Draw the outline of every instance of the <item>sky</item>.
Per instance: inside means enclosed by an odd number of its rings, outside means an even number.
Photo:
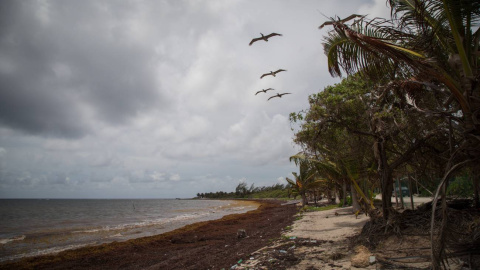
[[[388,18],[390,13],[385,0],[305,0],[301,1],[265,0],[166,0],[162,1],[64,0],[1,0],[0,5],[0,198],[188,198],[204,192],[233,191],[240,182],[263,187],[285,182],[285,178],[298,169],[288,159],[300,150],[293,142],[295,126],[290,123],[288,114],[308,109],[308,96],[340,81],[328,73],[322,42],[329,27],[319,30],[318,26],[336,15],[342,18],[356,14]],[[252,39],[273,32],[284,35],[248,45]],[[288,71],[260,79],[261,75],[281,68]],[[266,101],[271,95],[285,92],[292,94]],[[275,88],[271,92],[254,94],[264,88]]]

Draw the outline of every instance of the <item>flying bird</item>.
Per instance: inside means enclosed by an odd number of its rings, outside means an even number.
[[[260,32],[261,36],[262,37],[252,39],[250,43],[249,44],[250,47],[254,42],[261,40],[265,40],[263,41],[268,42],[268,39],[274,36],[282,36],[282,34],[274,33],[268,34],[270,35],[265,36],[261,33]]]
[[[267,89],[263,89],[259,91],[257,91],[255,95],[257,95],[259,93],[264,92],[265,93],[270,90],[275,90],[273,88],[269,88]]]
[[[324,26],[329,25],[334,25],[338,23],[342,24],[346,22],[356,18],[360,18],[360,20],[361,20],[367,16],[356,15],[358,14],[353,14],[343,19],[338,18],[338,20],[337,21],[333,20],[332,21],[328,21],[324,23],[320,26],[319,25],[319,29],[322,29]],[[354,21],[355,24],[358,21]]]
[[[271,71],[268,73],[263,74],[260,78],[261,79],[266,76],[271,75],[274,77],[276,77],[276,74],[283,71],[287,71],[288,70],[280,69],[276,71],[275,72]]]
[[[281,98],[283,95],[292,94],[290,93],[283,93],[281,94],[277,93],[277,95],[271,96],[267,101],[273,98],[277,97]]]

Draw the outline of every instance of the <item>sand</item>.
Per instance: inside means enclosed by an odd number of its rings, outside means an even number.
[[[376,265],[370,261],[373,255],[366,247],[355,247],[352,251],[349,239],[358,234],[369,218],[363,214],[355,216],[352,211],[352,207],[340,208],[324,211],[297,213],[298,209],[294,204],[284,205],[280,202],[263,201],[261,207],[257,210],[242,214],[227,216],[219,220],[193,224],[166,234],[71,251],[55,255],[27,259],[11,264],[0,265],[0,269],[171,269],[311,269],[375,269]]]
[[[239,264],[236,269],[293,269],[297,270],[306,269],[379,269],[375,255],[380,253],[376,251],[372,252],[364,246],[357,246],[352,249],[350,239],[360,233],[364,225],[370,218],[363,214],[354,216],[352,206],[324,211],[312,212],[307,212],[297,215],[297,219],[281,239],[253,253],[250,260]],[[424,198],[414,197],[415,205],[430,201],[432,198]],[[404,196],[404,200],[409,202],[410,198]],[[425,267],[424,263],[417,266]],[[394,197],[391,202],[396,202]]]
[[[236,269],[347,269],[375,269],[375,265],[370,265],[369,260],[371,254],[363,249],[359,252],[349,250],[349,238],[359,233],[364,225],[369,219],[366,215],[355,216],[352,212],[352,207],[338,208],[326,211],[308,212],[298,215],[297,219],[281,239],[253,253],[250,260],[243,262],[236,267]],[[357,255],[359,257],[367,258],[367,268],[358,268],[352,265],[352,258]]]

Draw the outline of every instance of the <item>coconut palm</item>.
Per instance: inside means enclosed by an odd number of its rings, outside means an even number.
[[[302,198],[302,206],[308,205],[307,192],[316,188],[324,183],[324,179],[319,178],[317,173],[311,163],[307,160],[295,160],[295,162],[299,167],[299,173],[293,172],[292,173],[295,178],[294,180],[287,177],[286,179],[290,186],[292,194],[296,195],[300,195]]]
[[[480,94],[478,81],[479,77],[479,49],[480,30],[472,31],[473,24],[480,20],[480,1],[476,0],[465,1],[461,0],[390,0],[394,22],[375,20],[368,21],[361,19],[348,25],[346,20],[334,20],[330,23],[334,28],[325,39],[324,47],[325,53],[328,57],[328,69],[333,76],[341,76],[341,69],[350,74],[357,72],[381,82],[396,82],[395,86],[401,86],[407,89],[420,85],[425,89],[443,87],[442,91],[446,91],[451,94],[451,98],[457,102],[462,118],[465,142],[462,153],[476,159],[480,156],[480,122],[477,118],[480,111]]]
[[[480,90],[479,51],[480,29],[472,30],[480,19],[480,0],[389,0],[392,12],[392,21],[382,21],[377,19],[368,21],[362,18],[351,23],[358,16],[351,16],[344,20],[336,19],[326,24],[334,26],[326,38],[324,45],[325,53],[328,57],[328,67],[331,74],[335,76],[341,75],[341,69],[350,74],[358,72],[384,85],[388,85],[389,90],[400,89],[407,91],[435,91],[449,95],[449,99],[439,100],[435,109],[437,113],[443,113],[447,119],[455,121],[458,129],[463,135],[462,142],[456,150],[452,151],[444,178],[437,190],[437,197],[449,175],[465,166],[471,166],[473,171],[480,172]],[[442,235],[439,240],[441,248],[432,248],[433,267],[438,270],[443,249]],[[478,188],[480,175],[474,175],[475,201],[479,206]],[[446,206],[442,208],[446,217]],[[432,214],[432,229],[434,219]],[[417,95],[417,99],[423,96]]]
[[[325,159],[321,160],[316,159],[307,157],[304,153],[301,152],[289,158],[297,164],[304,163],[309,163],[312,169],[316,171],[316,175],[322,177],[320,178],[325,180],[315,182],[314,187],[321,183],[328,179],[328,180],[336,182],[340,185],[344,185],[348,182],[352,184],[355,191],[362,199],[366,204],[369,209],[375,209],[372,202],[368,199],[360,188],[357,182],[360,175],[360,169],[359,171],[358,161],[353,159],[346,160],[342,160],[337,163],[332,162]],[[346,190],[344,187],[344,196],[343,200],[345,204],[346,198]],[[353,191],[352,194],[356,194]]]

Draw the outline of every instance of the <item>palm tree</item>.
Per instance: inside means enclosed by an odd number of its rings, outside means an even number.
[[[390,87],[396,86],[408,91],[420,85],[425,89],[445,91],[451,95],[450,99],[445,105],[450,105],[453,114],[460,112],[464,139],[462,150],[457,155],[477,160],[480,156],[480,122],[477,118],[480,113],[480,91],[478,82],[479,76],[479,48],[480,30],[472,31],[473,24],[480,20],[480,1],[476,0],[465,1],[459,0],[390,0],[394,22],[376,20],[366,21],[363,18],[348,25],[346,20],[334,20],[330,23],[335,27],[327,36],[324,45],[325,53],[328,57],[328,69],[333,76],[341,76],[341,69],[350,74],[358,72],[383,83],[391,82]],[[454,107],[450,101],[454,99],[459,107]]]
[[[292,172],[295,179],[293,180],[287,177],[286,179],[290,186],[292,194],[296,195],[300,195],[302,198],[302,206],[308,205],[307,192],[315,188],[324,183],[324,180],[319,178],[316,172],[308,160],[295,160],[295,162],[299,167],[299,174]],[[292,161],[292,157],[289,159]]]
[[[389,0],[392,12],[392,22],[375,19],[368,22],[362,18],[348,25],[349,20],[359,17],[351,16],[343,20],[333,20],[327,23],[333,25],[334,29],[329,33],[324,44],[325,53],[328,57],[328,65],[330,73],[335,76],[341,75],[341,69],[350,74],[358,72],[375,80],[380,84],[387,85],[391,90],[400,89],[411,93],[415,91],[435,91],[441,94],[448,94],[448,99],[439,100],[433,111],[445,115],[446,121],[454,121],[457,125],[457,129],[464,135],[458,149],[451,148],[450,158],[442,183],[437,187],[436,198],[443,189],[445,183],[451,174],[465,166],[470,166],[474,172],[480,171],[480,92],[479,47],[480,29],[472,30],[473,26],[480,20],[480,0]],[[435,269],[440,268],[440,263],[443,252],[443,232],[437,240],[441,248],[432,248],[432,262]],[[479,206],[479,190],[480,174],[474,175],[475,203]],[[442,207],[444,217],[442,227],[446,224],[446,207]],[[433,234],[434,215],[432,215],[432,246],[434,241]],[[423,97],[418,95],[412,99]],[[436,201],[432,210],[435,211]]]
[[[356,180],[358,180],[360,173],[358,163],[357,161],[352,159],[340,161],[336,163],[326,160],[320,160],[313,158],[309,158],[302,152],[290,157],[291,162],[293,160],[297,164],[308,163],[315,172],[317,176],[320,176],[322,180],[317,180],[316,182],[312,183],[310,187],[315,187],[327,180],[330,180],[336,182],[340,185],[348,184],[347,182],[352,184],[355,191],[351,194],[358,194],[366,204],[367,208],[371,209],[375,209],[372,202],[368,199],[360,188]],[[344,202],[346,201],[346,190],[344,187]],[[287,178],[287,180],[291,185],[295,182]],[[301,181],[299,185],[302,185]]]

